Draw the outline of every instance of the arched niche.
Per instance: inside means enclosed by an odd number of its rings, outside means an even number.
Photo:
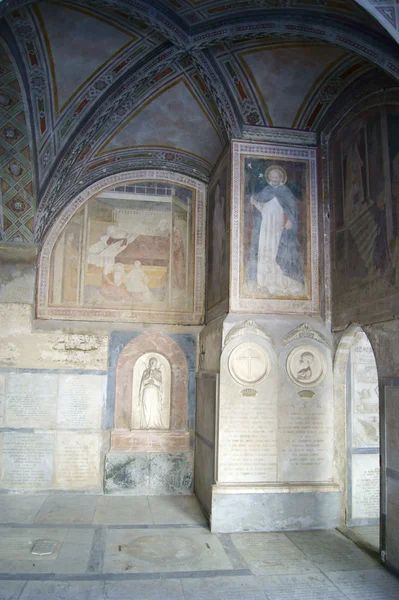
[[[152,170],[143,170],[122,173],[104,178],[85,189],[65,207],[45,238],[38,265],[37,318],[52,319],[199,324],[202,320],[204,308],[205,193],[207,188],[203,183],[177,173]]]
[[[379,407],[377,366],[371,344],[366,334],[360,326],[351,324],[342,336],[337,348],[334,364],[335,431],[337,436],[335,442],[335,459],[338,477],[344,490],[345,506],[344,520],[348,526],[375,525],[379,523],[379,454]]]
[[[186,356],[180,346],[169,336],[159,333],[146,333],[135,338],[122,350],[117,364],[116,375],[114,426],[111,436],[111,449],[121,451],[181,451],[189,449],[189,434],[187,428],[188,387],[188,368]],[[159,367],[161,360],[164,367],[165,383],[168,384],[168,364],[170,369],[170,407],[168,428],[132,428],[132,424],[139,424],[134,413],[138,408],[137,392],[140,396],[140,387],[143,376],[142,366],[148,369],[148,364],[151,358],[157,359]]]

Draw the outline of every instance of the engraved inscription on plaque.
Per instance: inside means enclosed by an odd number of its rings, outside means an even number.
[[[6,400],[6,425],[10,427],[16,427],[51,428],[55,427],[56,419],[57,387],[57,375],[46,375],[39,373],[10,373],[8,376]]]
[[[62,489],[73,489],[94,488],[99,486],[100,448],[101,438],[99,434],[86,434],[69,432],[57,433],[55,476],[55,486]]]
[[[379,461],[379,454],[354,454],[352,457],[352,519],[378,519],[380,515],[380,491],[379,480],[380,476]]]
[[[258,384],[266,378],[270,371],[270,359],[267,352],[259,345],[253,342],[244,342],[238,346],[231,352],[228,363],[230,372],[234,379],[240,383],[253,385]]]
[[[230,354],[223,357],[222,362],[221,382],[219,406],[219,437],[218,481],[222,483],[258,483],[275,481],[277,474],[277,386],[276,375],[271,369],[271,360],[267,351],[255,342],[243,342],[235,347]]]
[[[55,433],[23,433],[5,432],[3,436],[3,446],[2,475],[1,479],[2,487],[34,489],[39,488],[45,489],[50,488],[52,484],[54,444],[55,437]]]
[[[101,421],[103,394],[103,375],[59,375],[59,382],[58,410],[57,421],[57,425],[64,428],[85,429],[101,429]]]
[[[290,378],[294,383],[303,387],[315,386],[323,380],[327,371],[327,365],[326,360],[322,353],[315,347],[310,345],[302,345],[293,349],[290,353],[287,359],[287,372]]]

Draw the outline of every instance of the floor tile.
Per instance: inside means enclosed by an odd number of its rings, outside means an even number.
[[[53,528],[16,528],[8,527],[1,529],[0,536],[0,572],[5,572],[6,564],[17,563],[23,566],[26,562],[28,570],[30,563],[53,563],[57,560],[60,549],[67,533],[67,529]],[[54,544],[54,548],[51,554],[45,555],[33,555],[32,552],[34,545],[39,540],[44,540]],[[14,567],[11,572],[17,572]],[[21,572],[26,571],[22,567]]]
[[[378,563],[371,557],[342,535],[332,529],[331,531],[295,532],[286,534],[289,539],[323,572],[330,571],[340,571],[378,568]]]
[[[171,529],[134,530],[126,531],[117,529],[108,531],[107,541],[104,559],[103,573],[132,572],[165,572],[231,569],[233,568],[216,536],[201,528],[179,529]]]
[[[8,494],[6,495],[0,494],[0,523],[31,523],[48,497],[47,495],[22,495]]]
[[[320,573],[318,567],[299,549],[282,533],[246,533],[244,534],[232,534],[231,538],[235,546],[251,570],[256,575],[308,573]]]
[[[195,496],[158,496],[156,497],[149,497],[149,502],[154,523],[157,524],[206,524],[206,519],[198,502]]]
[[[58,574],[83,574],[87,572],[88,564],[91,552],[94,534],[94,528],[81,528],[77,529],[67,530],[67,534],[62,545],[53,571]]]
[[[137,497],[103,496],[99,497],[94,517],[94,524],[153,524],[152,516],[147,496]]]
[[[377,526],[358,526],[350,528],[357,536],[378,550],[380,545],[380,528],[377,524]]]
[[[20,600],[103,600],[103,582],[63,582],[29,581],[22,593]]]
[[[372,571],[352,571],[327,573],[328,576],[334,583],[346,596],[349,600],[398,600],[399,596],[399,578],[397,578],[381,567],[380,569]]]
[[[138,581],[137,580],[120,582],[105,582],[104,591],[104,600],[185,600],[181,583],[179,580],[174,579],[172,580],[160,580]]]
[[[321,573],[303,574],[299,574],[293,575],[275,575],[262,579],[263,587],[268,600],[346,600],[346,598],[328,578]]]
[[[260,585],[253,576],[239,576],[235,577],[198,578],[182,579],[181,582],[183,587],[185,600],[266,600],[266,597]]]
[[[20,596],[22,590],[25,584],[25,581],[0,581],[0,600],[18,600]]]
[[[55,495],[48,498],[45,502],[34,520],[35,523],[51,523],[92,524],[98,499],[98,496],[84,495]]]

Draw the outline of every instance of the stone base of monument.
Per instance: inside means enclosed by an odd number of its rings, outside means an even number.
[[[335,528],[341,523],[342,507],[342,495],[339,486],[331,484],[284,484],[252,485],[225,485],[215,484],[212,489],[212,500],[211,531],[216,533],[285,531]]]
[[[173,453],[125,453],[109,452],[106,456],[105,465],[104,488],[104,494],[127,495],[185,495],[193,493],[193,481],[194,459],[192,451]]]

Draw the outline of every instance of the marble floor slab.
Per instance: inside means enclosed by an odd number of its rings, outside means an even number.
[[[332,530],[329,531],[291,532],[286,534],[289,539],[296,545],[298,549],[322,571],[340,571],[366,569],[376,568],[376,561],[337,531]]]
[[[377,525],[373,526],[356,526],[349,528],[362,540],[363,540],[378,551],[380,544],[380,527]]]
[[[394,576],[382,568],[371,572],[363,570],[358,571],[327,573],[329,578],[345,595],[349,600],[398,600],[399,596],[399,579]]]
[[[233,534],[230,536],[235,546],[246,562],[253,573],[258,576],[269,575],[304,573],[320,573],[319,569],[310,558],[308,558],[284,533],[251,533],[247,534]]]
[[[180,580],[176,579],[171,580],[125,581],[121,582],[117,581],[109,582],[105,582],[103,600],[164,600],[168,599],[181,600],[185,600],[185,596],[183,590]]]
[[[194,496],[149,496],[149,503],[154,523],[157,524],[195,524],[206,525],[206,520],[197,500]]]
[[[268,600],[346,600],[346,596],[324,575],[320,573],[304,574],[298,574],[292,575],[273,575],[262,580],[264,590]]]
[[[236,577],[220,577],[209,579],[204,579],[192,578],[182,580],[185,600],[267,600],[260,583],[253,576],[240,576]]]
[[[32,523],[48,496],[46,495],[30,495],[2,494],[0,497],[0,523]]]
[[[399,579],[387,571],[378,560],[336,530],[269,533],[212,534],[207,527],[199,505],[194,497],[149,497],[93,496],[80,494],[0,496],[0,600],[399,600]]]
[[[51,523],[88,524],[92,524],[98,500],[98,496],[86,495],[54,495],[47,498],[33,521],[36,523]]]
[[[103,496],[98,498],[98,501],[94,516],[93,523],[98,524],[152,524],[153,520],[148,497],[144,496]]]
[[[232,569],[232,566],[218,538],[202,528],[177,529],[173,528],[163,528],[159,529],[126,531],[118,529],[108,531],[107,541],[105,551],[103,573],[129,572],[134,573],[197,571],[220,569]]]

